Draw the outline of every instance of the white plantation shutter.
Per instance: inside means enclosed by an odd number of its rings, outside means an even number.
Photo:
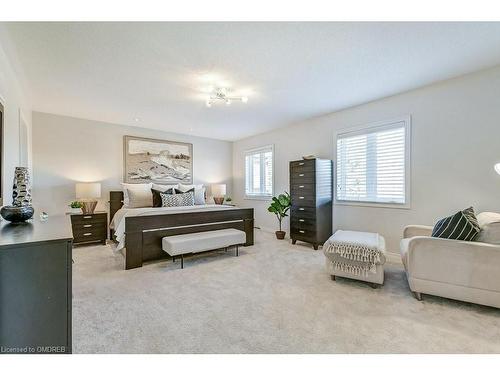
[[[255,197],[272,197],[273,193],[273,145],[247,151],[245,154],[245,195],[250,198]]]
[[[409,120],[402,120],[373,127],[337,135],[337,144],[336,187],[336,201],[380,203],[405,205],[408,201],[409,165]]]

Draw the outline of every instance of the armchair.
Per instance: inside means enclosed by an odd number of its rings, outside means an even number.
[[[404,230],[404,236],[400,246],[401,257],[405,268],[410,288],[418,300],[422,300],[422,293],[500,308],[500,245],[474,241],[462,241],[430,237],[433,227],[418,225],[409,225]]]

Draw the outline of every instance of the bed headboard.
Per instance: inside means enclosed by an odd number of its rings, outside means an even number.
[[[116,212],[123,206],[123,202],[124,196],[123,191],[110,191],[110,201],[109,199],[110,207],[110,221],[112,220]]]

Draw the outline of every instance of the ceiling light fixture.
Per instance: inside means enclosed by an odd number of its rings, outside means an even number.
[[[209,109],[215,103],[220,102],[224,102],[227,106],[231,105],[231,101],[240,101],[243,103],[248,103],[248,97],[244,96],[235,96],[231,95],[229,89],[221,87],[216,87],[211,92],[209,97],[206,101],[206,105]]]

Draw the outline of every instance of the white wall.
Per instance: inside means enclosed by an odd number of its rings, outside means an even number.
[[[68,203],[75,198],[75,181],[100,181],[102,185],[102,198],[97,208],[99,210],[108,209],[109,190],[120,190],[120,184],[123,180],[123,136],[128,135],[163,139],[193,143],[193,182],[206,184],[217,183],[227,183],[228,192],[231,192],[232,156],[232,146],[229,142],[146,129],[61,116],[37,112],[33,112],[33,158],[34,182],[33,198],[35,209],[53,214],[66,212]]]
[[[233,185],[235,201],[244,207],[255,207],[256,224],[268,230],[276,230],[275,216],[266,211],[268,202],[244,200],[244,150],[270,144],[275,144],[275,194],[289,189],[288,162],[307,154],[314,154],[319,157],[334,159],[334,140],[338,130],[411,114],[412,121],[411,210],[335,205],[333,209],[333,228],[379,232],[386,237],[389,251],[397,253],[404,226],[410,224],[433,224],[437,219],[473,205],[477,213],[486,210],[500,212],[500,176],[494,172],[493,165],[500,160],[500,67],[493,69],[446,81],[430,86],[316,118],[288,127],[235,142],[233,146]]]
[[[21,84],[1,43],[0,44],[0,101],[4,107],[4,136],[3,145],[4,149],[3,154],[3,176],[1,177],[3,182],[3,202],[6,206],[12,204],[12,185],[15,167],[19,166],[20,155],[19,124],[20,115],[22,115],[25,122],[28,140],[31,129],[31,106],[29,97],[26,90]],[[31,152],[31,145],[28,143],[24,149],[28,155],[23,155],[23,160],[29,160],[29,155]]]

